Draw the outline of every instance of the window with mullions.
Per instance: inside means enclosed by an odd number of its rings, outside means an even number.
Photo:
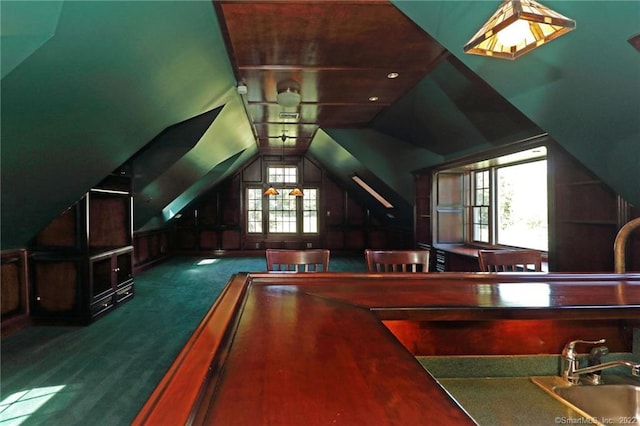
[[[297,233],[297,197],[288,195],[289,191],[283,188],[275,188],[280,194],[269,196],[268,208],[269,210],[268,216],[269,232],[274,233]]]
[[[263,192],[261,188],[247,188],[247,233],[262,233],[263,229],[263,207],[262,202],[263,196]]]
[[[473,188],[472,215],[472,237],[474,241],[489,243],[489,220],[490,198],[490,175],[488,170],[472,172],[474,189]]]
[[[268,167],[267,172],[267,178],[269,183],[297,183],[297,167],[293,166],[286,166],[284,167]]]
[[[296,166],[267,167],[267,174],[268,184],[273,186],[279,194],[264,197],[264,189],[248,188],[246,193],[247,199],[247,233],[261,233],[265,232],[274,233],[307,234],[318,233],[319,223],[318,211],[319,205],[319,188],[302,188],[304,196],[294,196],[289,194],[298,181],[297,177],[298,171]]]
[[[436,173],[437,197],[434,207],[436,212],[434,223],[437,234],[436,243],[478,243],[490,245],[529,248],[544,251],[548,251],[547,163],[545,146],[540,146],[522,151],[457,166]]]
[[[303,209],[303,233],[318,233],[318,204],[317,195],[318,189],[304,188],[304,195],[302,199]]]

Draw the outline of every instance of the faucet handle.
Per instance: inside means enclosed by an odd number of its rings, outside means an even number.
[[[564,350],[563,348],[562,356],[566,358],[571,360],[575,359],[575,345],[579,343],[593,345],[601,344],[606,342],[605,338],[595,341],[582,340],[580,339],[571,341],[565,345]]]

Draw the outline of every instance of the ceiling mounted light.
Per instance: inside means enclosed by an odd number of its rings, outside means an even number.
[[[574,29],[576,25],[574,21],[533,0],[505,0],[491,17],[464,47],[464,53],[511,59],[518,57],[545,43],[550,41]]]
[[[399,73],[395,72],[391,72],[387,74],[387,78],[390,79],[394,79],[399,77]]]
[[[300,104],[301,100],[300,89],[300,85],[296,81],[292,80],[285,80],[277,83],[277,94],[276,99],[278,104],[284,107],[296,107]]]

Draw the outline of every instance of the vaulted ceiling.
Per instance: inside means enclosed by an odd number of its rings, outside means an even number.
[[[640,31],[640,2],[623,1],[548,1],[542,2],[578,22],[574,31],[514,61],[465,55],[461,48],[493,12],[500,2],[454,1],[153,1],[83,2],[59,1],[1,1],[2,248],[23,247],[39,230],[125,161],[134,162],[136,195],[136,229],[160,226],[170,216],[239,168],[255,155],[283,149],[312,156],[348,187],[353,172],[371,176],[386,191],[410,207],[413,195],[411,171],[546,132],[627,200],[640,206],[640,54],[627,40]],[[302,98],[297,119],[279,117],[283,109],[275,103],[276,85],[285,78],[299,81]],[[237,93],[239,83],[247,86],[247,95]],[[394,79],[386,78],[389,71],[400,74]]]

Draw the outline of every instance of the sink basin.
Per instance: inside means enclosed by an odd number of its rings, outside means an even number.
[[[559,400],[595,423],[601,425],[640,425],[640,381],[626,376],[610,375],[604,377],[604,384],[596,385],[570,385],[557,376],[532,377],[531,381]]]

